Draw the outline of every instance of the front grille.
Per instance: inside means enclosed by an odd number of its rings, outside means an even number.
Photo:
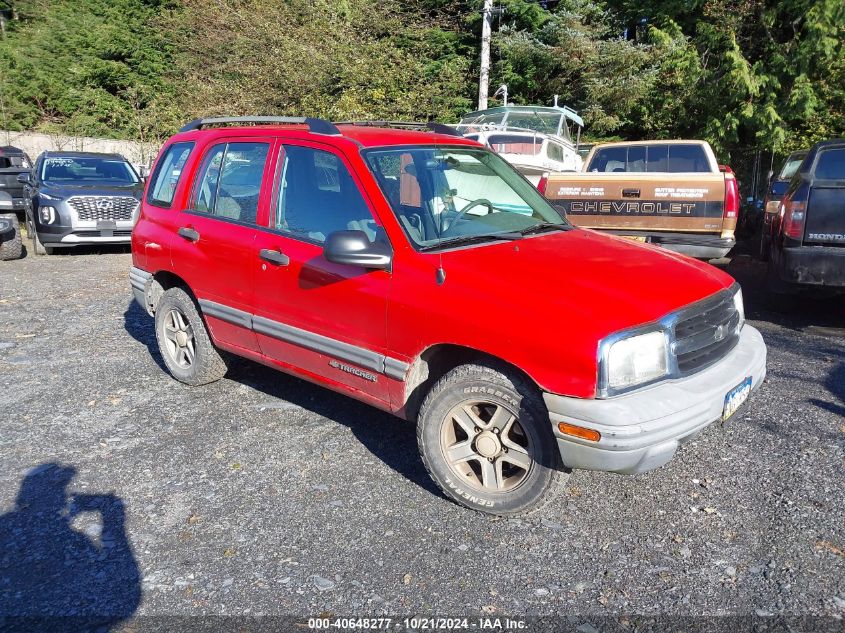
[[[711,299],[689,309],[674,325],[674,341],[673,348],[679,373],[685,375],[699,371],[723,358],[738,343],[739,335],[737,328],[740,317],[734,303],[732,293],[724,292]]]
[[[131,220],[139,202],[135,197],[123,196],[74,196],[67,201],[77,214],[80,221],[98,221],[102,220],[123,221]]]

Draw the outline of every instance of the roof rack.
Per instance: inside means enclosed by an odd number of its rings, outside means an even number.
[[[318,134],[340,136],[340,132],[334,124],[324,119],[308,117],[249,116],[240,117],[216,117],[196,119],[181,127],[180,132],[186,132],[199,129],[211,125],[244,124],[304,124],[308,126],[310,132]]]
[[[464,135],[453,127],[443,124],[435,122],[414,122],[392,121],[344,121],[342,122],[337,122],[336,125],[350,125],[366,127],[386,127],[390,128],[427,129],[435,133],[460,137]]]

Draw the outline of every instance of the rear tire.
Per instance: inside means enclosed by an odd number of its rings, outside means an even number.
[[[417,425],[418,446],[425,466],[433,480],[449,498],[464,506],[481,512],[502,516],[514,516],[537,511],[553,499],[560,485],[569,476],[563,469],[545,405],[535,385],[516,373],[494,364],[471,364],[457,367],[438,380],[426,396],[420,409]]]
[[[227,365],[212,342],[196,304],[183,288],[174,287],[165,291],[156,305],[155,320],[156,337],[160,353],[168,370],[174,378],[188,385],[197,386],[214,382],[222,378],[227,370]]]
[[[13,228],[13,232],[12,237],[4,240],[0,242],[0,261],[14,260],[20,258],[22,253],[22,243],[19,223],[16,214],[0,214],[0,218],[8,219],[12,222]]]

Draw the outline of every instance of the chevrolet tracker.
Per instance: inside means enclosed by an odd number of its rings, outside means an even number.
[[[448,497],[470,508],[499,515],[514,515],[539,508],[573,467],[635,474],[665,465],[682,444],[716,421],[729,419],[766,377],[766,349],[759,332],[745,323],[741,291],[730,276],[708,265],[662,249],[570,226],[531,184],[495,153],[434,123],[431,131],[333,123],[318,119],[247,117],[196,120],[167,142],[156,160],[132,237],[133,267],[129,275],[135,298],[154,318],[158,346],[169,373],[187,385],[202,385],[224,377],[228,354],[246,357],[325,386],[417,423],[418,446],[429,474]]]
[[[573,224],[656,244],[693,257],[708,259],[724,257],[734,245],[739,206],[738,185],[732,173],[719,167],[710,145],[702,140],[621,142],[596,145],[589,153],[582,173],[557,173],[541,179],[538,187],[556,208],[563,212]]]

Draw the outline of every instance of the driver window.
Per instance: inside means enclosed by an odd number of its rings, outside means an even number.
[[[278,163],[274,228],[295,237],[322,244],[330,233],[341,230],[363,230],[371,240],[375,240],[378,227],[369,208],[351,174],[340,158],[331,152],[305,147],[286,145],[281,148]]]

